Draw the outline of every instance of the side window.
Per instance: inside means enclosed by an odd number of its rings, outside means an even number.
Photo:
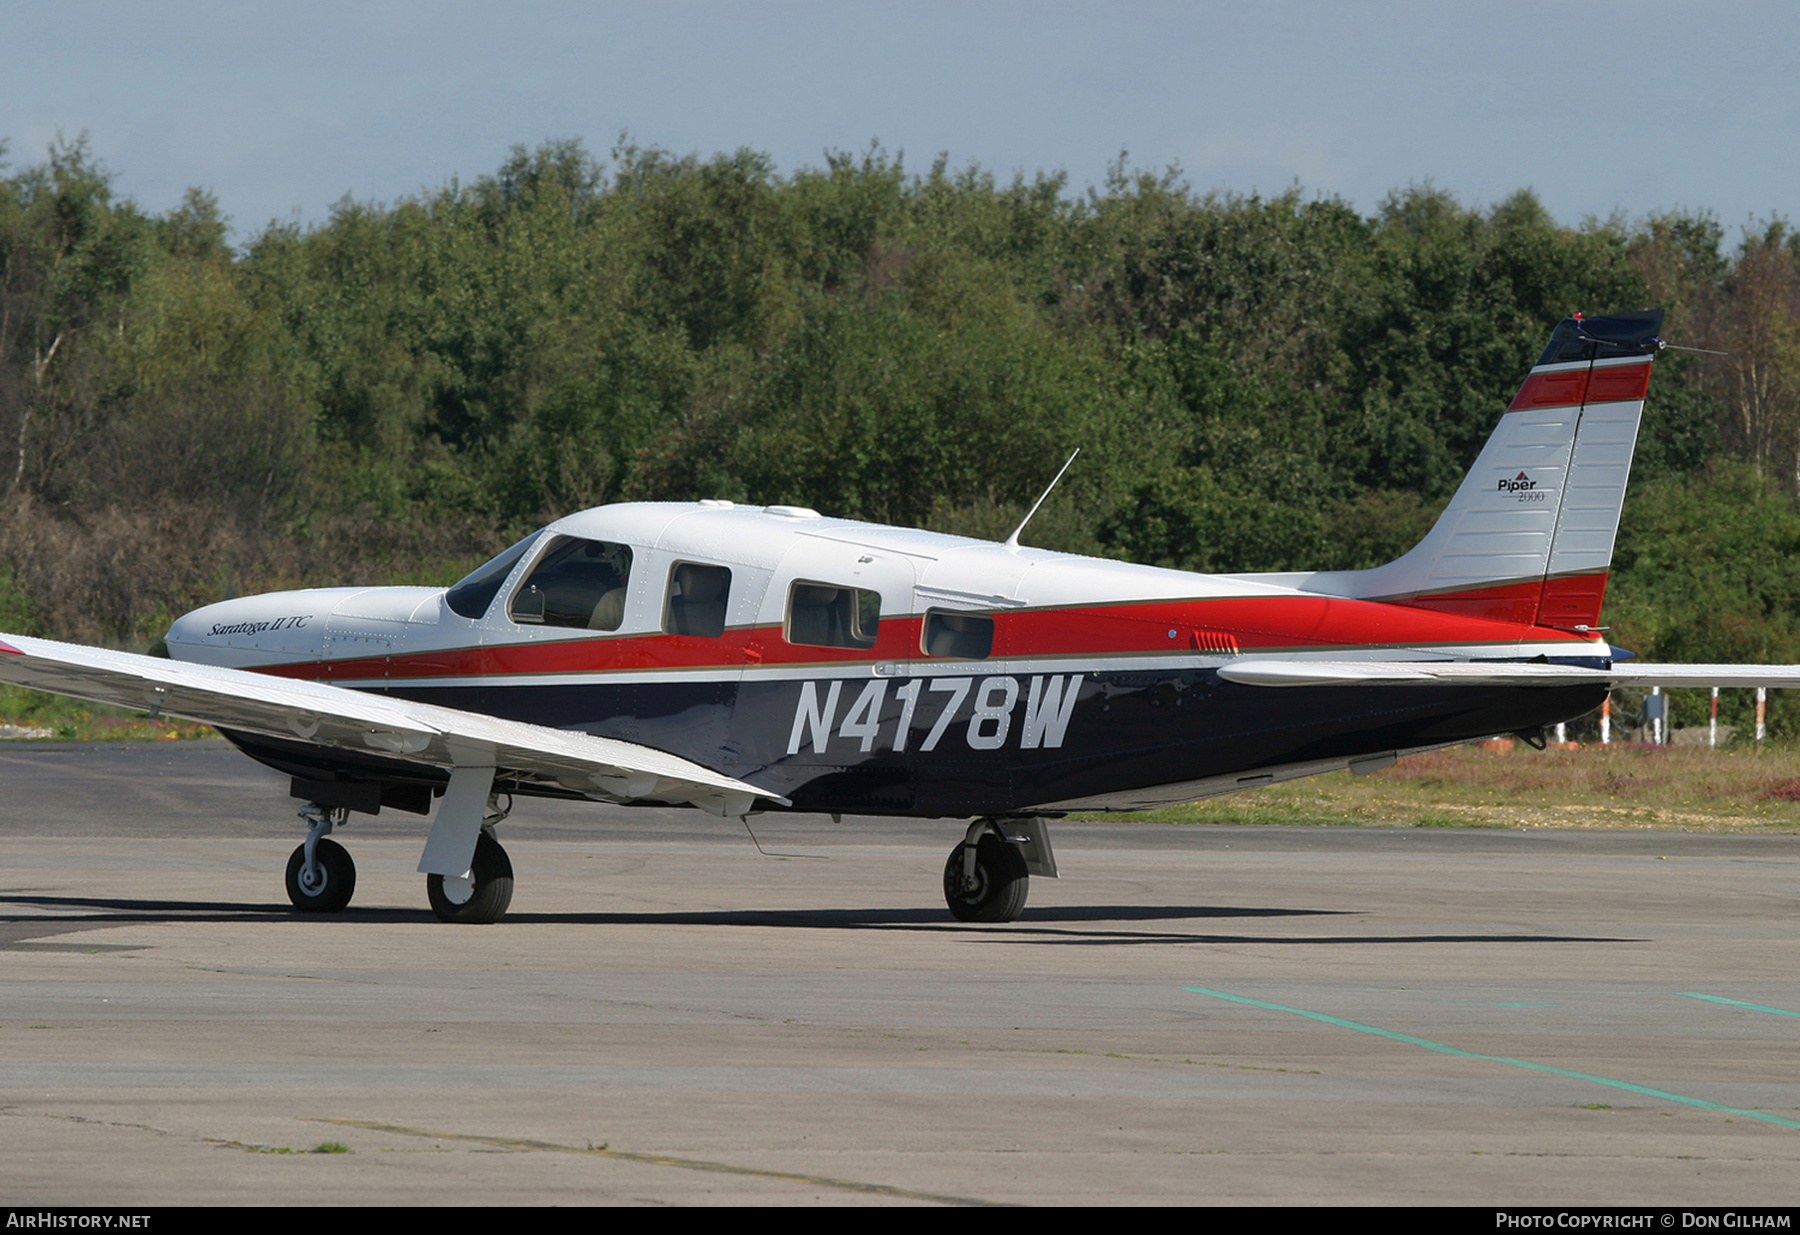
[[[796,580],[790,589],[785,631],[787,642],[798,645],[866,649],[874,647],[879,622],[880,594],[874,591],[830,584]]]
[[[994,634],[993,618],[974,614],[928,610],[923,629],[922,650],[927,656],[972,659],[983,659],[991,654]]]
[[[515,623],[605,631],[617,630],[622,623],[632,560],[631,548],[623,545],[568,537],[553,544],[512,597],[508,614]]]
[[[724,631],[731,576],[729,568],[681,562],[672,568],[664,624],[665,633],[713,637],[720,637]]]

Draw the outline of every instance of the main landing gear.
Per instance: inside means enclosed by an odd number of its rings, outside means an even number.
[[[1057,875],[1045,820],[1033,818],[1000,819],[989,817],[972,822],[964,840],[951,851],[944,870],[945,899],[954,918],[966,922],[1011,922],[1021,915],[1029,890],[1029,876],[1034,873],[1053,878]]]
[[[514,887],[514,876],[508,855],[489,830],[483,830],[478,839],[468,877],[449,877],[433,874],[427,876],[427,891],[432,909],[441,921],[453,923],[490,924],[499,920],[509,906]]]
[[[286,868],[286,892],[295,909],[303,913],[337,913],[347,908],[356,886],[356,867],[347,849],[329,838],[329,833],[346,822],[349,809],[312,802],[299,812],[309,828],[307,839],[292,853]],[[509,907],[514,887],[514,874],[509,857],[491,830],[508,813],[491,805],[482,823],[467,877],[427,875],[427,895],[433,911],[441,921],[468,924],[486,924],[498,921]]]

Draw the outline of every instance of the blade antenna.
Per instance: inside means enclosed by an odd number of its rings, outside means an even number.
[[[1016,552],[1020,548],[1019,539],[1021,533],[1080,453],[1080,448],[1076,448],[1050,483],[1027,513],[1024,518],[1003,544],[1008,550]]]

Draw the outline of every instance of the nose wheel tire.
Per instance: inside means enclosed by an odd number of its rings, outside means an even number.
[[[287,865],[285,882],[288,896],[296,909],[304,913],[333,913],[341,911],[349,904],[355,890],[356,874],[354,863],[347,850],[327,837],[315,842],[315,867],[307,869],[304,843],[295,849]]]
[[[989,832],[981,837],[977,846],[975,876],[971,883],[965,875],[967,842],[956,845],[950,855],[944,871],[945,899],[955,919],[967,922],[1011,922],[1020,915],[1025,905],[1029,889],[1029,875],[1025,859],[1017,846]]]
[[[484,831],[480,836],[472,859],[470,877],[463,879],[433,874],[427,877],[427,892],[434,914],[444,922],[471,924],[489,924],[499,921],[509,906],[514,886],[514,876],[509,857],[500,843]]]

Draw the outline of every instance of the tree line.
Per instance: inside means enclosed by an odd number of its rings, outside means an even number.
[[[1103,185],[1076,193],[1061,173],[1007,179],[939,159],[921,172],[876,147],[782,176],[756,151],[682,157],[623,141],[602,161],[573,141],[516,149],[493,174],[388,203],[342,200],[322,224],[272,223],[234,249],[216,198],[198,189],[159,215],[121,195],[81,139],[23,167],[0,162],[0,628],[131,647],[148,646],[180,611],[232,595],[285,586],[448,581],[540,521],[609,500],[712,498],[812,506],[833,515],[1002,538],[1074,447],[1085,450],[1027,537],[1039,546],[1208,571],[1367,567],[1399,555],[1431,525],[1559,318],[1663,306],[1673,350],[1658,360],[1607,606],[1614,641],[1655,659],[1800,661],[1795,553],[1800,534],[1800,241],[1778,220],[1732,236],[1704,211],[1558,224],[1529,191],[1480,207],[1431,186],[1397,189],[1370,215],[1332,197],[1221,195],[1118,161]]]

